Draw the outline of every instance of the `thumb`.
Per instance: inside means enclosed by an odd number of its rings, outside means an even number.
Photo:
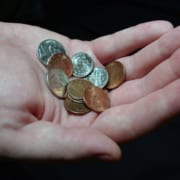
[[[108,160],[116,160],[120,158],[121,152],[119,146],[113,141],[108,137],[100,132],[94,129],[88,128],[62,128],[54,124],[47,122],[36,122],[36,123],[29,125],[25,127],[19,131],[14,131],[4,132],[0,138],[0,144],[3,148],[5,153],[3,155],[11,157],[29,159],[62,159],[68,160],[84,158],[91,157],[93,156]]]

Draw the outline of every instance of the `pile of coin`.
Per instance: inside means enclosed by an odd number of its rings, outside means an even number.
[[[46,75],[47,85],[51,92],[57,97],[64,100],[64,106],[67,111],[71,113],[78,114],[84,114],[89,112],[92,110],[96,112],[102,112],[110,107],[110,100],[107,93],[104,89],[110,90],[116,88],[122,84],[125,78],[125,70],[123,66],[120,62],[115,61],[108,64],[105,67],[95,66],[94,62],[91,56],[84,52],[79,52],[75,54],[70,58],[66,53],[64,46],[59,42],[55,40],[51,39],[46,39],[40,43],[38,48],[37,55],[40,62],[46,66],[48,71]]]

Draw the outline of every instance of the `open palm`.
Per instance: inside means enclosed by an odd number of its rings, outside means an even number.
[[[120,157],[120,150],[117,144],[137,137],[153,129],[163,123],[166,119],[177,115],[180,111],[180,98],[179,94],[180,86],[180,69],[179,71],[180,59],[179,43],[180,31],[179,27],[171,31],[172,27],[168,22],[157,21],[143,24],[129,28],[111,35],[102,37],[89,42],[69,39],[56,33],[32,26],[17,24],[1,23],[0,26],[0,119],[0,154],[4,156],[23,158],[32,158],[73,159],[94,156],[107,159],[116,159]],[[40,42],[45,39],[55,39],[61,42],[65,47],[69,56],[79,51],[83,51],[89,53],[94,59],[96,65],[103,64],[116,60],[121,61],[124,65],[126,69],[126,82],[120,87],[110,92],[111,108],[100,114],[93,112],[80,116],[69,114],[64,108],[62,100],[58,99],[51,94],[46,85],[44,77],[47,70],[39,61],[36,56],[37,48]],[[130,54],[140,49],[137,53]]]

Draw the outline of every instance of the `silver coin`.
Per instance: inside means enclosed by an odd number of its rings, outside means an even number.
[[[101,67],[95,67],[91,74],[89,76],[85,77],[85,79],[90,81],[91,82],[96,86],[100,88],[101,88],[105,87],[109,79],[108,73],[106,69]]]
[[[86,53],[82,52],[78,52],[80,53],[75,53],[77,54],[73,55],[71,59],[73,64],[73,75],[76,77],[84,77],[91,73],[94,67],[94,63],[92,58]]]
[[[64,46],[59,42],[55,40],[51,39],[47,39],[43,41],[42,41],[39,45],[37,52],[38,59],[45,65],[47,65],[48,61],[49,58],[54,54],[59,53],[63,53],[65,54],[66,52]]]

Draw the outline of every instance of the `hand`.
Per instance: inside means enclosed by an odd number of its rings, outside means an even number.
[[[124,39],[122,39],[120,45],[114,47],[114,49],[109,49],[103,50],[103,44],[105,44],[103,39],[96,40],[94,43],[94,52],[97,58],[101,60],[102,63],[106,63],[112,61],[112,59],[122,62],[126,69],[126,82],[120,87],[111,92],[110,96],[112,104],[110,109],[99,115],[93,124],[93,127],[103,132],[117,142],[122,143],[136,138],[155,129],[174,117],[180,114],[180,68],[179,70],[180,62],[180,41],[177,40],[180,38],[180,27],[176,27],[156,40],[132,55],[126,56],[130,52],[128,47],[135,45],[139,37],[135,37],[134,42],[131,38],[131,45],[124,46]],[[100,46],[102,50],[99,50]]]
[[[103,37],[90,42],[85,42],[77,40],[71,40],[58,34],[36,27],[20,24],[1,23],[0,26],[0,119],[0,155],[17,158],[54,159],[74,159],[92,156],[107,159],[118,159],[121,155],[119,147],[115,142],[121,142],[135,137],[155,127],[163,121],[167,117],[175,115],[179,111],[180,105],[177,93],[179,89],[178,85],[179,61],[176,57],[178,56],[178,48],[180,44],[175,38],[179,39],[180,34],[180,30],[176,29],[163,36],[163,34],[172,29],[171,23],[160,21],[143,24],[126,29],[115,34]],[[63,102],[52,95],[47,88],[44,78],[46,69],[39,61],[36,56],[37,47],[41,41],[48,38],[55,39],[61,42],[65,47],[69,56],[79,51],[84,51],[89,53],[94,57],[96,65],[100,63],[104,64],[113,60],[120,60],[124,64],[127,71],[126,78],[126,82],[120,87],[110,93],[112,107],[99,115],[93,112],[83,116],[78,116],[67,113],[63,106]],[[151,44],[132,56],[127,55],[147,45]],[[160,40],[156,40],[161,36]]]

